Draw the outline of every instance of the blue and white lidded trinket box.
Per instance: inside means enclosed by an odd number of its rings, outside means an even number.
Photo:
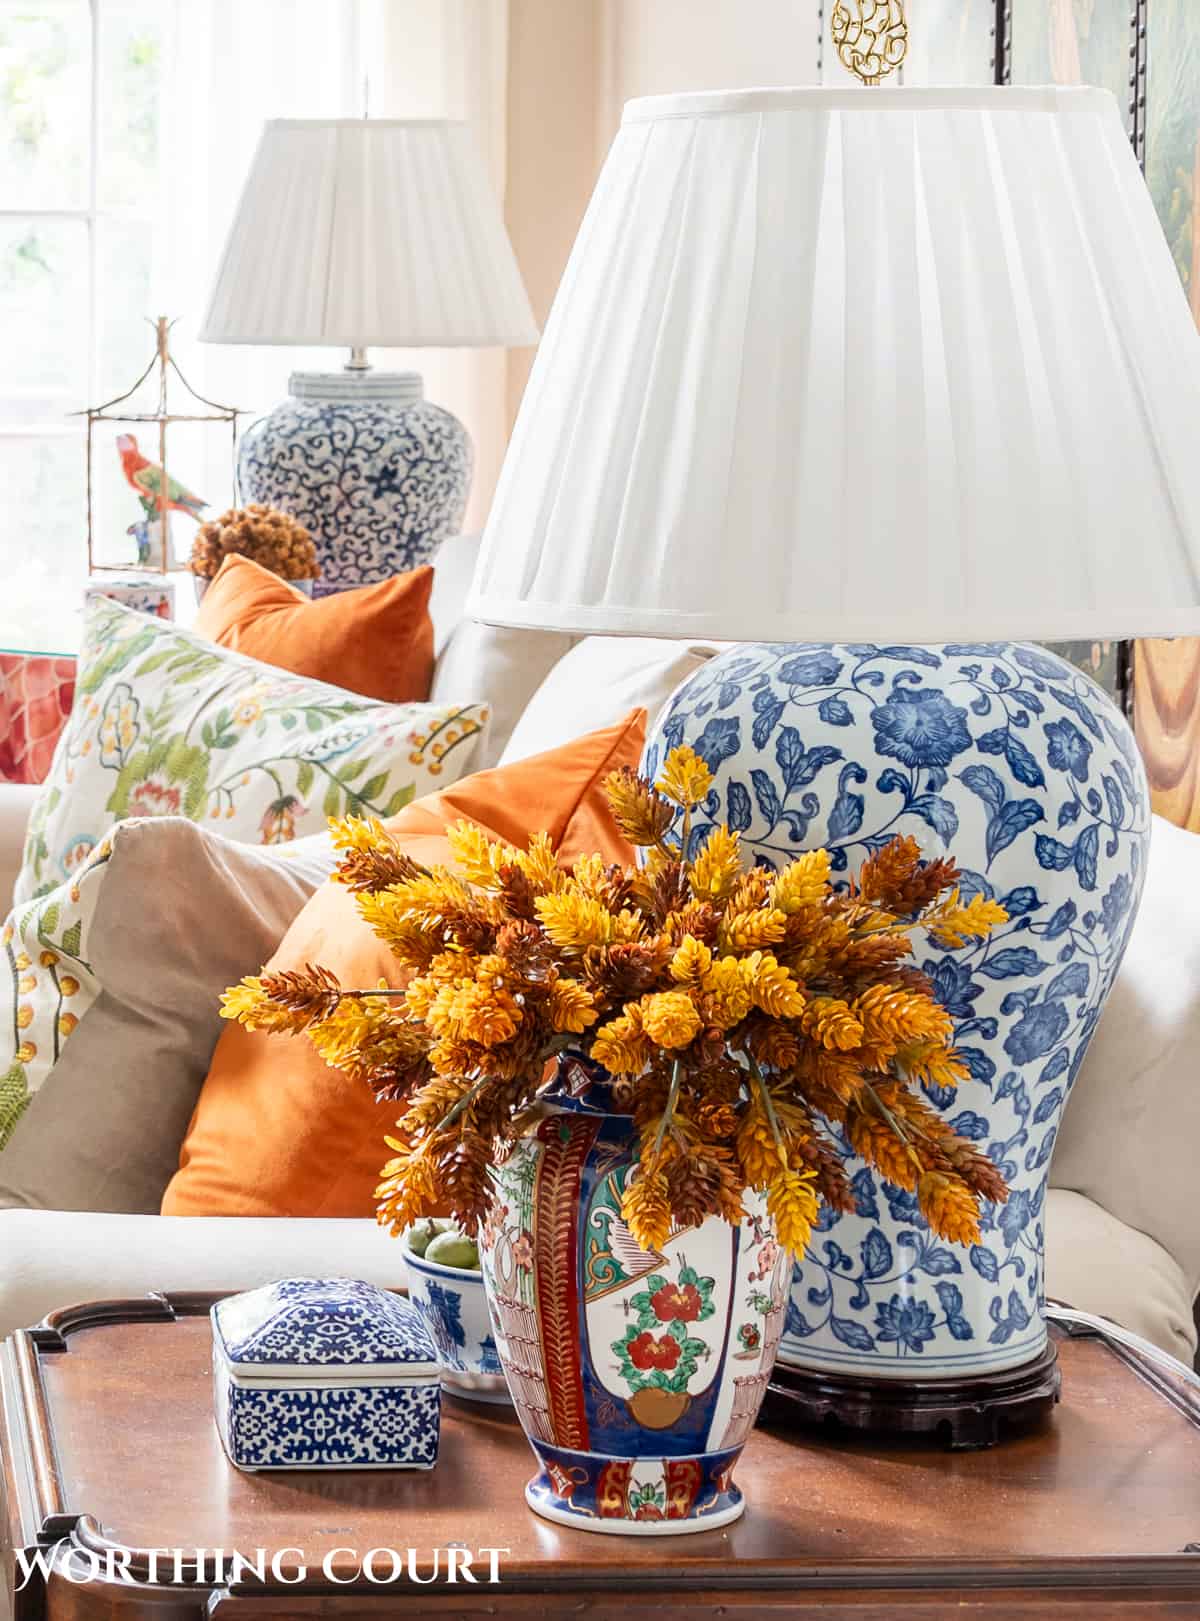
[[[216,1424],[228,1457],[241,1470],[432,1468],[438,1457],[441,1393],[435,1347],[423,1319],[408,1300],[361,1280],[300,1278],[277,1282],[221,1301],[212,1308],[214,1399]]]

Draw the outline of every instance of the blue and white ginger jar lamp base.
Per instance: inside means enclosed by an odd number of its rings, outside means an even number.
[[[808,1252],[795,1268],[779,1358],[780,1365],[872,1379],[962,1380],[1026,1366],[1047,1348],[1043,1282],[1044,1202],[1051,1157],[1063,1109],[1121,960],[1140,898],[1150,835],[1150,803],[1145,775],[1130,727],[1108,698],[1077,669],[1036,645],[989,643],[928,646],[757,644],[735,647],[706,664],[677,691],[648,741],[642,765],[655,776],[667,749],[686,742],[703,755],[716,777],[693,837],[726,819],[756,860],[777,868],[808,847],[828,846],[836,872],[852,877],[868,854],[898,834],[915,836],[927,859],[951,854],[963,871],[963,898],[982,892],[1005,905],[1010,919],[989,938],[950,952],[925,939],[914,955],[956,1021],[956,1042],[972,1078],[954,1090],[924,1089],[958,1133],[978,1143],[1000,1167],[1011,1189],[1006,1205],[984,1207],[981,1241],[968,1249],[946,1244],[928,1231],[912,1195],[891,1187],[843,1145],[857,1206],[853,1215],[824,1211]]]
[[[289,378],[289,399],[252,425],[240,439],[238,477],[242,502],[262,502],[290,514],[312,532],[322,570],[313,595],[321,597],[349,587],[380,581],[430,561],[442,540],[460,531],[471,480],[473,452],[465,427],[449,412],[425,399],[420,374],[351,366],[337,373],[296,372]]]

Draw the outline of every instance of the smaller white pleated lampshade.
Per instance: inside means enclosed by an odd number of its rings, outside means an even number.
[[[490,622],[573,631],[774,641],[1054,639],[1200,633],[1200,345],[1170,253],[1111,95],[1090,89],[855,89],[750,91],[665,97],[630,103],[587,212],[531,374],[486,531],[467,612]]]
[[[424,120],[277,120],[265,124],[217,272],[201,334],[203,341],[265,345],[522,346],[537,343],[537,329],[497,202],[466,123]]]

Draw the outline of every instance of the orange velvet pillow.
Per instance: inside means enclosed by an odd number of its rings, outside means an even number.
[[[194,626],[197,633],[219,644],[270,665],[384,702],[425,701],[429,696],[434,666],[434,630],[428,607],[433,583],[433,568],[425,566],[387,580],[312,600],[275,574],[247,558],[230,553],[205,592]]]
[[[396,1104],[376,1104],[366,1087],[327,1067],[304,1038],[265,1034],[230,1024],[223,1029],[182,1148],[179,1169],[164,1193],[163,1215],[373,1216],[375,1187],[388,1151],[382,1139],[395,1125]],[[637,766],[644,740],[646,712],[639,708],[615,726],[594,732],[560,749],[475,775],[405,808],[387,824],[420,862],[448,864],[450,858],[444,828],[461,818],[473,820],[497,837],[523,844],[534,831],[547,831],[564,864],[590,852],[624,863],[633,857],[608,813],[601,783],[609,771],[624,764]],[[344,985],[398,984],[396,967],[386,947],[359,918],[352,893],[330,879],[311,897],[292,925],[269,965],[275,971],[319,963],[334,971]]]

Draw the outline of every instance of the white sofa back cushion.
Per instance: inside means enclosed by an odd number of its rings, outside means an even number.
[[[1200,1283],[1200,1221],[1197,1214],[1197,1165],[1200,1160],[1200,837],[1155,817],[1142,903],[1113,989],[1073,1088],[1055,1148],[1051,1184],[1085,1194],[1128,1225],[1153,1238],[1180,1262],[1193,1298]]]
[[[489,694],[489,721],[475,757],[476,771],[496,766],[525,709],[543,681],[573,645],[573,638],[564,633],[495,627],[469,620],[460,620],[438,658],[431,691],[431,701],[438,702],[437,695],[455,692],[476,692]]]
[[[437,659],[431,693],[431,702],[440,694],[472,691],[491,695],[489,722],[474,759],[477,771],[496,766],[522,711],[553,666],[579,639],[567,634],[495,627],[461,617],[476,562],[480,538],[477,534],[453,536],[444,541],[434,557],[434,583],[430,603]]]
[[[592,636],[580,641],[555,663],[528,702],[498,760],[503,766],[561,746],[577,737],[613,723],[636,707],[645,708],[649,729],[674,691],[720,649],[718,644],[698,644],[675,640]],[[519,632],[522,637],[543,633]],[[478,690],[491,693],[484,684]]]
[[[434,655],[440,657],[462,619],[464,606],[473,575],[480,541],[479,534],[449,536],[441,545],[433,558],[434,581],[429,604],[429,612],[434,628]]]
[[[0,1340],[18,1328],[31,1327],[52,1310],[99,1297],[123,1299],[161,1290],[243,1290],[283,1277],[348,1275],[393,1288],[406,1280],[401,1245],[373,1220],[180,1217],[12,1209],[0,1211]]]

